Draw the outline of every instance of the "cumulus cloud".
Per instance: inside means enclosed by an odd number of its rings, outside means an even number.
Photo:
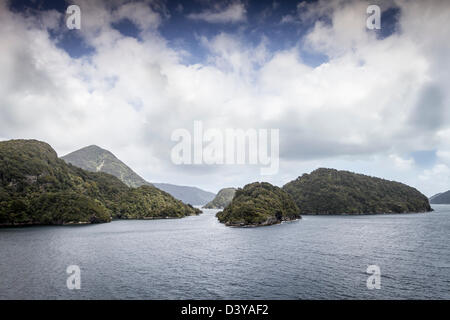
[[[404,159],[401,157],[393,154],[389,156],[392,160],[395,166],[400,169],[403,170],[411,169],[413,167],[414,163],[414,159],[412,158]]]
[[[225,7],[217,6],[213,9],[208,9],[203,11],[199,13],[192,13],[186,16],[190,19],[195,20],[200,20],[205,21],[211,23],[235,23],[242,22],[246,20],[246,9],[243,3],[238,2],[234,2]]]
[[[143,3],[126,3],[113,12],[113,16],[115,20],[120,20],[125,18],[129,19],[133,22],[142,30],[151,29],[151,28],[155,29],[160,25],[161,21],[161,16],[157,13],[152,10],[147,4]]]
[[[383,39],[365,28],[367,2],[356,1],[320,1],[299,9],[297,18],[310,19],[322,15],[328,18],[316,21],[310,31],[291,48],[273,51],[268,49],[271,39],[265,38],[255,44],[249,43],[242,35],[221,32],[214,36],[199,35],[197,39],[207,52],[205,60],[196,64],[183,64],[183,52],[173,48],[158,30],[167,15],[152,3],[77,1],[82,9],[82,29],[76,32],[95,51],[80,58],[73,58],[59,46],[48,30],[58,28],[58,14],[44,11],[41,16],[27,16],[9,11],[5,3],[0,2],[0,29],[4,32],[0,41],[0,73],[5,80],[0,88],[0,138],[36,138],[50,142],[61,155],[90,144],[97,144],[112,151],[148,180],[194,185],[215,191],[225,185],[240,186],[251,181],[264,179],[280,185],[318,166],[327,166],[373,174],[409,183],[430,194],[440,191],[448,181],[435,183],[450,165],[449,106],[450,61],[449,28],[443,28],[450,18],[450,5],[445,1],[436,1],[431,7],[421,1],[398,1],[393,4],[400,8],[399,31]],[[192,131],[194,120],[201,120],[206,128],[280,128],[280,174],[272,177],[259,177],[259,169],[249,166],[174,166],[169,159],[174,144],[170,139],[172,131],[181,127]],[[236,1],[225,8],[215,8],[189,17],[215,23],[245,21],[246,8]],[[409,155],[419,150],[436,150],[437,161],[432,168],[419,168]],[[125,18],[133,22],[140,32],[140,40],[122,35],[112,24]],[[316,67],[305,64],[301,53],[305,50],[328,57],[327,61]]]

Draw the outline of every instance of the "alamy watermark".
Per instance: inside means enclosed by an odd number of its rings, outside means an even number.
[[[377,289],[381,289],[381,270],[379,266],[375,265],[369,265],[367,268],[366,272],[367,274],[371,274],[368,278],[366,284],[368,289],[370,290]]]
[[[370,16],[367,18],[366,23],[367,28],[371,30],[375,30],[373,29],[380,30],[381,28],[381,10],[379,6],[377,5],[371,5],[369,6],[368,6],[366,11]]]
[[[67,279],[66,282],[67,288],[70,290],[80,290],[81,288],[81,270],[79,266],[75,265],[71,265],[67,267],[66,272],[66,273],[70,275]]]
[[[254,165],[260,165],[260,171],[261,175],[273,175],[278,173],[279,165],[279,129],[236,129],[230,128],[222,130],[215,128],[211,128],[204,130],[202,121],[194,121],[193,130],[193,135],[189,130],[182,128],[177,129],[172,132],[171,141],[179,142],[171,149],[171,159],[174,164],[197,165],[201,164],[214,165],[241,165],[245,164]]]
[[[66,24],[67,28],[71,30],[74,29],[81,29],[81,10],[79,6],[77,5],[70,5],[66,10],[67,19],[66,20]]]

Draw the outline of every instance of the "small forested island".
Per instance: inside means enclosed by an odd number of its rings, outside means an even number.
[[[223,211],[217,213],[216,216],[220,222],[228,226],[246,227],[255,226],[265,226],[279,223],[285,221],[295,220],[301,218],[299,209],[290,196],[280,188],[272,185],[266,182],[257,182],[246,185],[243,189],[239,188],[236,192],[232,201]]]
[[[340,171],[333,169],[320,168],[308,174],[303,175],[283,186],[283,190],[289,193],[299,208],[301,214],[323,215],[338,214],[379,214],[402,213],[412,213],[432,211],[427,197],[414,188],[401,183],[354,173],[347,171]]]
[[[0,226],[29,225],[40,225],[83,224],[108,222],[114,219],[137,219],[178,218],[201,213],[201,211],[174,198],[167,193],[152,186],[142,186],[138,188],[129,187],[117,178],[109,174],[89,172],[69,164],[58,158],[56,153],[47,143],[35,140],[10,140],[0,142]]]
[[[225,188],[221,189],[212,201],[206,204],[203,208],[208,209],[222,209],[229,205],[231,202],[235,194],[236,190],[236,188]]]
[[[430,198],[430,203],[433,204],[450,204],[450,191],[445,191],[447,192],[440,193],[435,195]]]

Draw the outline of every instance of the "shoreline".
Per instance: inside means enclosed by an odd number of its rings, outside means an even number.
[[[156,220],[164,220],[181,219],[186,218],[192,216],[198,216],[202,213],[198,214],[189,215],[181,217],[168,217],[170,216],[162,217],[149,217],[137,219],[138,218],[128,219],[112,219],[109,221],[101,222],[97,222],[93,223],[85,221],[77,222],[55,223],[35,223],[31,222],[21,223],[14,223],[0,224],[0,228],[20,228],[24,227],[43,226],[81,226],[101,224],[105,224],[110,223],[116,221],[138,221],[143,220],[141,221]]]
[[[249,228],[266,227],[274,225],[279,225],[286,222],[293,222],[301,220],[303,216],[326,217],[341,217],[372,216],[406,215],[423,214],[434,212],[436,210],[432,209],[431,211],[408,212],[396,213],[376,213],[354,214],[307,214],[303,213],[300,218],[287,220],[283,220],[273,223],[249,224],[231,224],[218,221],[221,224],[227,227],[238,228]],[[0,229],[33,227],[40,226],[83,226],[101,224],[105,224],[116,221],[140,221],[163,220],[174,220],[186,218],[192,216],[200,216],[201,214],[195,214],[182,217],[149,217],[138,219],[112,219],[111,221],[91,223],[86,221],[80,222],[70,222],[58,224],[34,223],[30,222],[22,223],[16,223],[0,224]],[[218,209],[209,209],[213,211]],[[446,204],[438,204],[442,206]]]
[[[299,218],[284,220],[277,220],[277,222],[271,223],[264,223],[266,222],[259,224],[235,224],[223,223],[219,221],[219,223],[223,224],[227,227],[238,228],[249,228],[266,227],[275,225],[279,225],[283,223],[293,222],[298,221],[302,219],[301,215]]]

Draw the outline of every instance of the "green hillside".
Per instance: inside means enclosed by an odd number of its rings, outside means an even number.
[[[256,182],[247,185],[242,189],[237,190],[231,203],[222,211],[217,213],[217,217],[221,223],[224,223],[228,226],[262,226],[276,224],[285,221],[294,220],[300,218],[299,210],[289,195],[281,189],[266,182]]]
[[[89,172],[69,164],[58,158],[56,152],[46,143],[34,140],[11,140],[0,142],[0,225],[49,224],[94,223],[107,222],[117,218],[135,218],[140,219],[149,218],[182,217],[199,213],[200,211],[175,199],[170,195],[152,186],[143,186],[137,189],[129,187],[112,175],[105,173],[97,173]]]
[[[91,145],[61,157],[65,161],[75,166],[91,172],[104,172],[115,176],[127,185],[131,187],[138,187],[144,185],[152,185],[141,177],[109,151],[94,145]]]
[[[222,209],[229,205],[231,202],[235,194],[236,190],[236,188],[225,188],[221,189],[213,200],[205,205],[203,208],[210,209]]]
[[[427,197],[415,189],[406,185],[401,183],[349,172],[322,168],[316,170],[309,174],[305,174],[295,180],[288,183],[282,189],[290,194],[300,209],[301,214],[369,214],[425,212],[432,211]]]
[[[103,172],[108,173],[118,178],[127,185],[131,187],[139,187],[145,185],[152,185],[170,194],[177,199],[193,205],[202,205],[210,201],[214,198],[215,194],[203,190],[195,187],[187,186],[182,186],[164,183],[149,183],[135,172],[111,152],[94,145],[92,145],[75,151],[60,158],[67,162],[88,171],[95,172]]]

